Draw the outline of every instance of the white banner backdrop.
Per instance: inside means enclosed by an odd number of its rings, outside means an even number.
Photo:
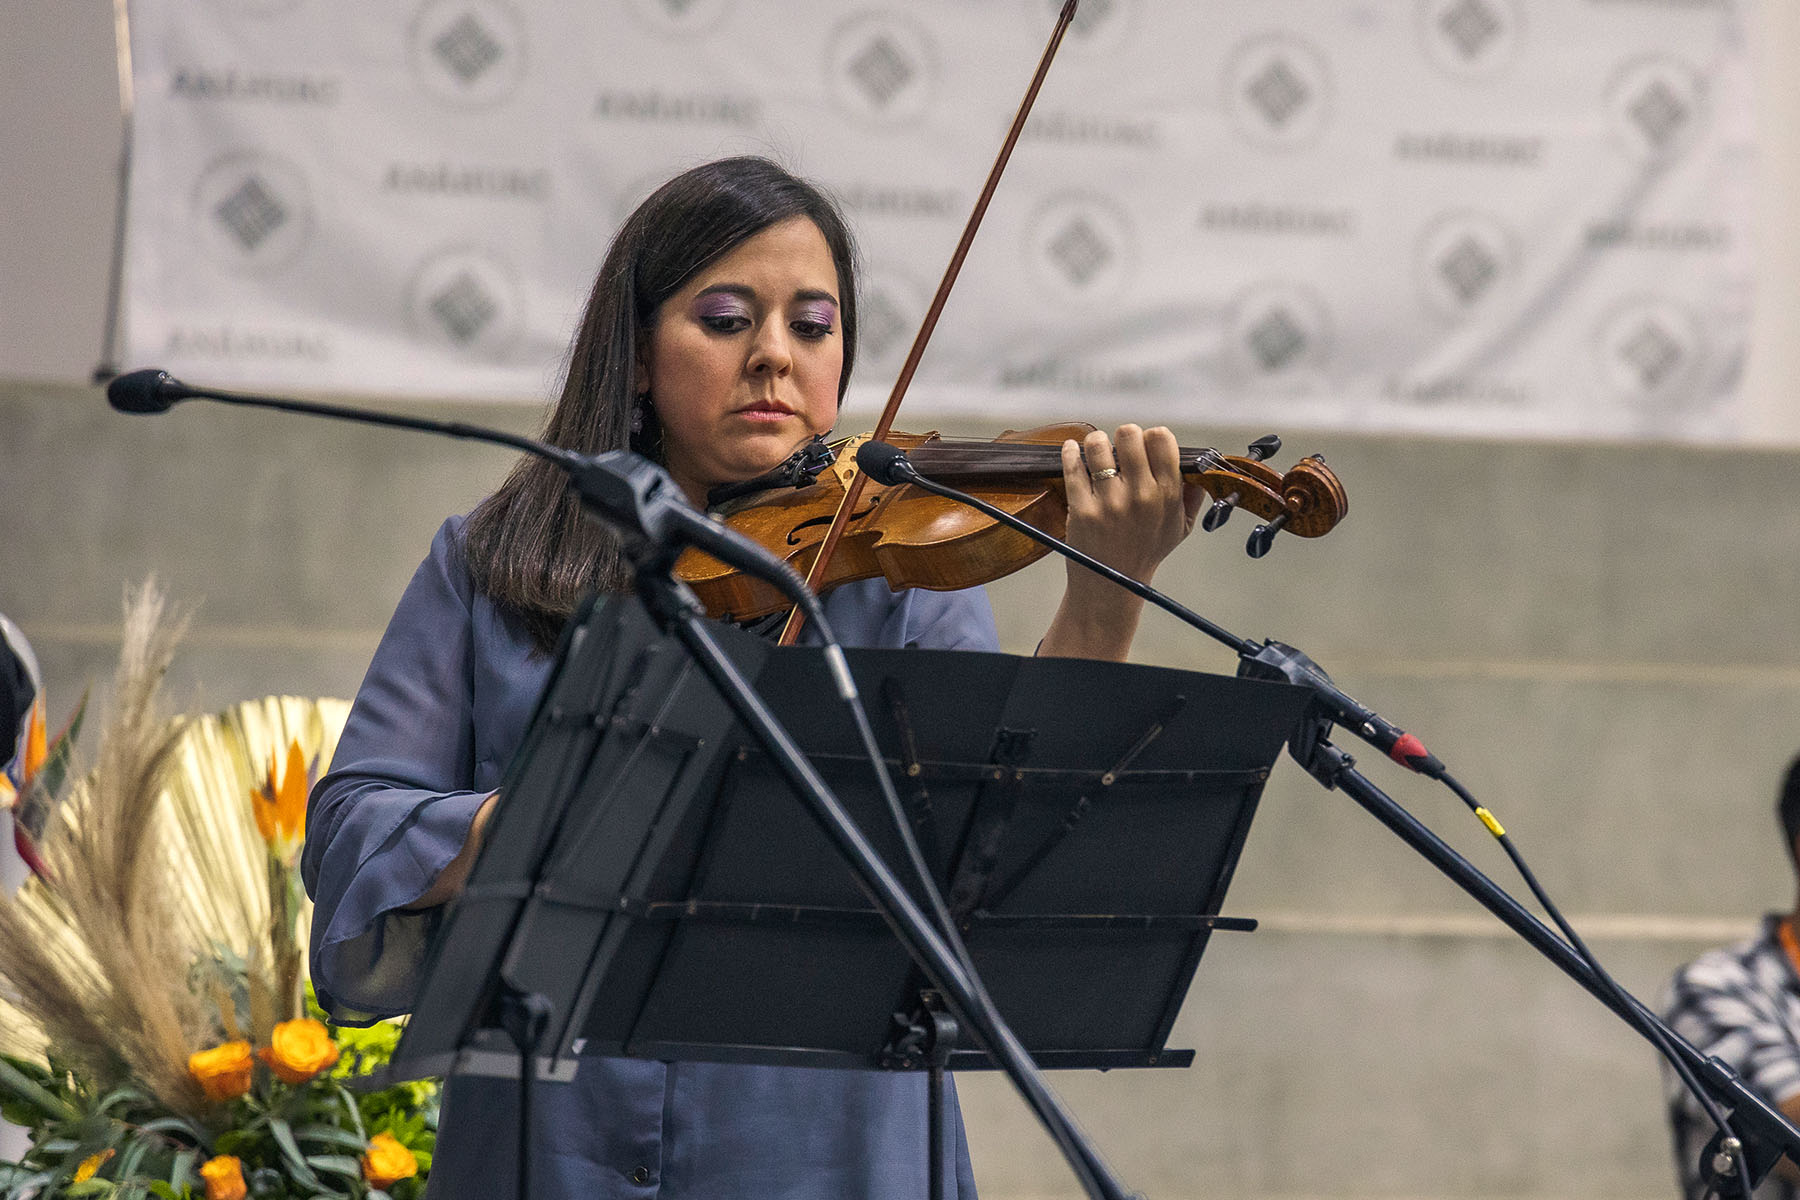
[[[1738,390],[1749,328],[1753,99],[1743,0],[1084,0],[915,382],[912,402],[1003,417],[1171,420],[1472,433],[1733,439],[1742,432]],[[136,105],[121,360],[221,386],[539,400],[553,393],[567,339],[611,233],[633,204],[673,171],[723,154],[765,153],[835,191],[857,230],[865,262],[862,354],[851,402],[870,413],[886,394],[1052,25],[1061,0],[926,0],[798,5],[770,0],[130,0]]]

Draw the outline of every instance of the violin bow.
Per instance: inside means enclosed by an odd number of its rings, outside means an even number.
[[[1078,0],[1066,0],[1032,79],[910,349],[871,437],[883,441],[889,434],[903,398],[915,372],[1043,82],[1078,7]],[[859,472],[854,475],[805,577],[808,588],[816,592],[863,492],[867,477]],[[803,611],[797,607],[792,610],[777,642],[781,645],[793,645],[804,623]]]

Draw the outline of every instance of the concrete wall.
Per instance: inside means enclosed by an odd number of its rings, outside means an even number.
[[[1295,452],[1324,451],[1350,488],[1351,518],[1328,540],[1286,543],[1260,564],[1242,557],[1240,526],[1187,547],[1157,582],[1235,631],[1302,645],[1354,692],[1417,731],[1502,818],[1550,888],[1626,986],[1653,998],[1672,967],[1790,901],[1793,884],[1768,816],[1781,766],[1800,744],[1800,516],[1790,498],[1800,451],[1378,439],[1285,431]],[[1369,1198],[1659,1197],[1673,1194],[1654,1057],[1573,985],[1509,938],[1341,795],[1322,793],[1286,762],[1271,780],[1227,910],[1264,919],[1260,933],[1219,935],[1207,955],[1171,1044],[1199,1050],[1193,1070],[1058,1077],[1058,1085],[1132,1185],[1158,1197]],[[505,457],[477,447],[196,405],[154,420],[114,416],[81,380],[98,346],[111,202],[109,13],[93,0],[0,0],[0,488],[0,603],[38,646],[58,712],[111,669],[121,586],[155,572],[178,599],[201,606],[171,685],[178,702],[200,709],[272,691],[350,695],[403,582],[444,514],[468,508],[505,471]],[[1800,342],[1800,241],[1778,218],[1798,193],[1793,124],[1800,4],[1771,0],[1758,17],[1776,69],[1764,71],[1769,249],[1748,392],[1765,436],[1793,444],[1800,426],[1787,392]],[[1020,1106],[995,1079],[962,1081],[979,1176],[989,1197],[1072,1196],[1067,1175]],[[1372,762],[1371,775],[1509,885],[1503,857],[1449,794]],[[1027,653],[1047,620],[1058,568],[1046,563],[993,589],[1007,646]],[[1229,671],[1229,657],[1153,613],[1138,647],[1143,661]],[[515,407],[445,406],[425,410],[527,430],[536,417]],[[1185,443],[1235,446],[1262,430],[1179,429]]]

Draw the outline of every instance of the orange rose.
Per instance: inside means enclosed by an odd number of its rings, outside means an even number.
[[[278,1023],[271,1032],[271,1045],[261,1052],[261,1056],[279,1078],[290,1084],[302,1084],[335,1064],[340,1056],[338,1047],[323,1024],[309,1017]]]
[[[219,1156],[209,1160],[198,1169],[206,1185],[206,1200],[245,1200],[248,1190],[243,1174],[240,1159],[232,1156]]]
[[[188,1066],[190,1074],[201,1086],[208,1098],[215,1101],[227,1101],[242,1096],[249,1090],[254,1062],[248,1041],[236,1040],[210,1049],[197,1052],[190,1056]]]
[[[382,1132],[374,1136],[361,1160],[364,1176],[373,1188],[383,1189],[400,1180],[414,1176],[417,1171],[417,1160],[411,1151],[390,1133]]]

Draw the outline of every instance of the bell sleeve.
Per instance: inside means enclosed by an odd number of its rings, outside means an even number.
[[[442,910],[408,911],[461,849],[486,792],[473,789],[472,588],[458,552],[457,521],[442,526],[428,556],[410,581],[371,662],[346,724],[331,769],[311,791],[301,875],[315,905],[310,948],[313,983],[321,1006],[339,1023],[360,1024],[412,1009],[424,952]]]

